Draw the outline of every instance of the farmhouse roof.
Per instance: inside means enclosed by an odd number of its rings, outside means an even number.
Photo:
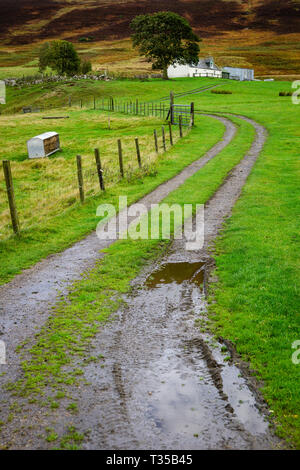
[[[206,57],[208,58],[199,59],[199,61],[197,65],[192,65],[191,67],[195,68],[199,68],[213,70],[219,71],[221,70],[215,63],[213,57]]]

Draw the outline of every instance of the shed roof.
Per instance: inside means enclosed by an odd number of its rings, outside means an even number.
[[[36,139],[45,140],[45,139],[56,136],[57,135],[59,134],[56,132],[46,132],[37,136],[35,136],[31,139],[29,140]]]

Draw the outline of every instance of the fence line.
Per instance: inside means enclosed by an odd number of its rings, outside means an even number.
[[[178,125],[179,131],[179,138],[183,138],[183,126],[190,128],[194,125],[194,103],[187,105],[180,105],[174,104],[174,96],[180,96],[170,92],[169,105],[164,101],[156,102],[142,102],[137,99],[131,100],[117,99],[111,96],[107,98],[98,98],[94,95],[90,98],[88,103],[89,109],[100,110],[144,117],[152,116],[168,121],[169,139],[169,144],[171,148],[174,143],[172,125]],[[92,190],[87,188],[85,184],[89,182],[88,179],[96,175],[99,181],[100,191],[105,191],[105,184],[104,179],[112,175],[111,169],[102,168],[100,157],[99,149],[94,149],[95,159],[95,168],[89,171],[83,170],[82,163],[82,156],[76,155],[77,181],[80,201],[83,205],[86,195],[90,194]],[[13,187],[13,182],[10,165],[10,161],[3,161],[3,167],[5,178],[12,225],[15,234],[19,235],[20,231],[20,227]],[[165,126],[161,126],[161,147],[160,146],[157,130],[153,131],[155,151],[158,155],[160,147],[164,153],[167,149]],[[119,163],[119,178],[123,179],[125,177],[122,142],[120,138],[117,140]],[[143,169],[140,146],[138,138],[135,138],[135,142],[137,161],[139,170]],[[46,109],[45,107],[41,108],[25,107],[22,112],[36,112]],[[72,107],[76,106],[70,95],[65,103],[62,107]],[[86,104],[81,97],[77,105],[82,109]],[[50,105],[47,109],[53,109],[54,105]],[[110,126],[110,116],[109,118],[109,128]],[[128,167],[128,172],[132,169]]]
[[[124,114],[149,117],[150,116],[168,120],[170,118],[172,124],[178,124],[178,120],[174,119],[177,108],[181,108],[183,114],[185,109],[186,114],[190,114],[194,113],[194,109],[191,108],[191,105],[174,105],[174,97],[182,95],[175,95],[171,91],[168,104],[165,98],[159,101],[141,102],[137,99],[131,100],[118,99],[113,97],[100,98],[95,95],[88,97],[85,101],[83,97],[75,101],[70,95],[63,104],[52,104],[40,106],[38,105],[27,106],[22,108],[23,113],[35,113],[53,109],[59,109],[75,107],[77,106],[81,109],[89,109],[123,113]],[[183,125],[188,125],[184,120]]]
[[[99,182],[98,190],[105,191],[105,179],[111,178],[112,183],[115,179],[114,176],[119,179],[126,177],[126,170],[124,166],[123,155],[122,139],[117,139],[117,147],[119,159],[119,169],[118,176],[111,173],[111,169],[103,167],[101,163],[99,149],[94,149],[95,158],[94,165],[90,169],[84,168],[84,158],[80,155],[76,155],[75,164],[72,171],[77,175],[77,193],[82,204],[85,202],[87,196],[92,192],[88,186],[90,178],[97,178]],[[13,177],[11,169],[10,161],[4,160],[3,165],[7,191],[7,195],[10,211],[11,222],[14,233],[20,235],[20,227],[13,186]],[[167,149],[167,140],[164,126],[162,126],[162,133],[161,138],[158,138],[158,134],[155,129],[153,133],[154,137],[154,147],[157,155],[161,148],[164,153]],[[137,164],[138,170],[147,170],[147,164],[143,165],[140,145],[137,137],[134,140],[136,150]],[[75,175],[73,184],[71,180],[66,182],[64,190],[59,190],[59,201],[64,200],[64,196],[73,196],[66,194],[65,188],[69,188],[69,183],[72,183],[72,190],[74,195],[76,190]],[[173,138],[171,123],[169,123],[169,134],[168,145],[170,149],[174,143],[174,136]],[[141,108],[142,103],[134,103],[136,113]],[[110,101],[110,106],[118,107],[120,103]],[[128,164],[127,175],[131,174],[132,169]],[[183,137],[182,128],[180,133],[178,133],[178,138]],[[77,202],[75,197],[72,203]],[[153,108],[153,112],[158,111]],[[46,190],[43,186],[43,192]],[[163,107],[160,108],[163,112]],[[94,196],[94,189],[92,193]]]

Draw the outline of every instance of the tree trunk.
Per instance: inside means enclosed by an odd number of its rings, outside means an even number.
[[[167,68],[166,66],[163,70],[163,78],[164,80],[168,80],[168,77]]]

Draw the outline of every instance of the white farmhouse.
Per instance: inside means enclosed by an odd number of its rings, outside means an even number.
[[[203,77],[222,78],[222,70],[215,65],[213,57],[209,57],[205,59],[200,59],[197,65],[183,64],[175,64],[168,67],[168,78],[187,77]]]

